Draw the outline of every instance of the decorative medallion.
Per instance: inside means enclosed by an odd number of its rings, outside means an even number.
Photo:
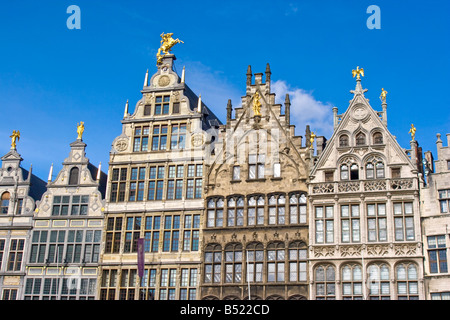
[[[357,106],[354,110],[352,115],[354,116],[352,117],[358,120],[361,120],[365,118],[366,117],[368,113],[367,108],[366,108],[363,106]]]
[[[115,149],[120,152],[122,152],[126,150],[128,145],[128,143],[127,139],[120,139],[116,141],[115,145]]]
[[[166,75],[162,75],[164,76],[159,77],[158,81],[158,85],[161,87],[164,87],[169,85],[170,81],[170,80],[169,76]]]
[[[202,146],[205,142],[205,138],[203,134],[201,133],[197,133],[193,135],[191,139],[192,146],[197,147],[198,147]]]

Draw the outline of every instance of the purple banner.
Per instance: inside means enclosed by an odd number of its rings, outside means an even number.
[[[139,277],[142,278],[144,273],[144,238],[139,238],[137,241],[137,255],[138,273]]]

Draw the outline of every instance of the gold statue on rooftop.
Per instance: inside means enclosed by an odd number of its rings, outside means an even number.
[[[356,69],[357,70],[352,70],[352,76],[355,77],[356,75],[356,79],[359,80],[360,80],[360,75],[364,77],[364,69],[362,68],[360,69],[358,65]]]
[[[173,33],[169,33],[165,34],[163,33],[160,35],[162,39],[160,48],[158,49],[157,56],[157,64],[161,64],[163,56],[161,52],[161,50],[163,54],[168,54],[173,46],[178,43],[184,43],[184,42],[178,39],[173,39],[172,37]]]
[[[382,88],[380,96],[381,101],[384,103],[386,102],[386,96],[388,92]]]
[[[81,121],[81,122],[77,124],[77,132],[78,136],[77,138],[78,140],[82,140],[82,136],[84,131],[84,122]]]
[[[20,140],[20,131],[18,130],[13,130],[13,132],[11,136],[9,137],[12,138],[11,145],[11,149],[16,149],[16,140]]]
[[[312,149],[315,147],[313,146],[316,135],[315,136],[314,132],[311,132],[310,139],[310,149]]]
[[[408,133],[410,133],[412,138],[412,141],[416,140],[415,139],[415,135],[416,129],[412,123],[411,126],[411,127]]]
[[[260,96],[258,91],[257,90],[253,97],[252,104],[253,102],[253,111],[255,116],[261,116],[261,107]]]

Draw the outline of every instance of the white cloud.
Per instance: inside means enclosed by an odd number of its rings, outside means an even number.
[[[291,124],[296,125],[296,134],[303,135],[306,129],[306,125],[310,125],[310,130],[319,135],[323,135],[328,139],[332,136],[333,128],[332,111],[333,105],[316,100],[312,94],[304,89],[292,87],[283,80],[278,80],[271,84],[272,91],[276,94],[276,102],[284,105],[285,95],[289,94],[291,105]]]

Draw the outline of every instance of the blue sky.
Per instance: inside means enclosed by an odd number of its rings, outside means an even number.
[[[173,52],[177,57],[176,66],[179,73],[186,65],[186,82],[221,119],[225,120],[227,100],[231,98],[234,106],[239,105],[241,96],[245,94],[245,74],[249,63],[254,72],[264,72],[266,63],[271,64],[272,78],[280,92],[287,91],[305,98],[323,113],[314,116],[293,104],[297,134],[304,135],[304,123],[312,123],[312,129],[330,138],[331,107],[336,105],[341,113],[345,111],[352,96],[349,92],[356,85],[350,71],[358,66],[365,68],[362,86],[370,90],[365,95],[376,110],[381,110],[379,95],[382,87],[388,91],[388,127],[403,148],[409,148],[409,128],[412,122],[417,128],[416,138],[424,150],[435,151],[436,133],[441,133],[445,144],[445,134],[450,132],[450,99],[448,95],[450,67],[450,1],[264,1],[135,1],[56,0],[52,1],[2,1],[0,5],[0,105],[2,112],[0,131],[0,154],[9,152],[11,131],[18,130],[22,133],[17,149],[24,159],[23,166],[27,168],[33,162],[33,172],[45,180],[52,162],[56,173],[69,151],[69,144],[76,139],[76,124],[84,120],[86,128],[82,139],[87,143],[87,157],[96,165],[101,161],[105,171],[112,142],[120,132],[125,102],[129,98],[132,111],[139,98],[146,69],[151,75],[156,71],[155,56],[162,32],[171,32],[185,42],[174,47]],[[78,5],[81,10],[81,30],[68,30],[66,22],[70,15],[65,12],[70,5]],[[381,11],[381,29],[367,29],[366,22],[370,15],[366,11],[369,5],[378,5]]]

